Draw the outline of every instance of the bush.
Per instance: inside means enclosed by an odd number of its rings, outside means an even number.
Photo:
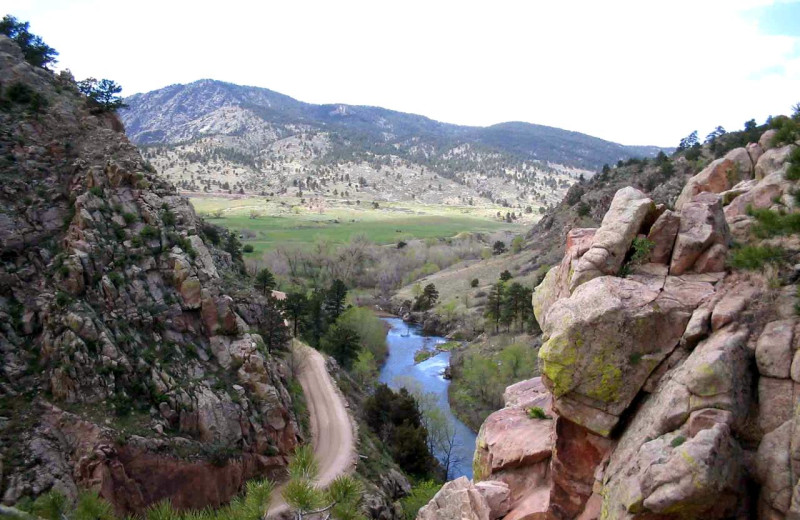
[[[545,411],[540,407],[536,406],[527,409],[527,414],[530,419],[543,420],[552,418],[545,413]]]
[[[678,435],[670,442],[670,446],[674,448],[678,448],[677,447],[682,445],[686,440],[686,438],[682,435]]]
[[[479,284],[479,279],[475,278],[470,283],[470,287],[475,288],[477,288]]]
[[[590,206],[586,203],[582,201],[577,205],[576,210],[576,212],[579,217],[585,217],[589,215],[591,211],[591,210]]]
[[[145,240],[149,240],[157,238],[160,236],[158,229],[153,227],[149,225],[145,225],[140,232],[140,237]]]
[[[254,248],[253,245],[249,244],[245,244],[242,249],[244,253],[250,253],[254,252]]]
[[[442,486],[431,479],[420,482],[413,487],[409,495],[400,500],[403,511],[403,516],[405,520],[414,520],[419,510],[429,502]]]
[[[789,165],[786,174],[786,178],[789,180],[800,180],[800,147],[796,147],[792,150],[788,160],[790,164]]]
[[[367,308],[361,307],[352,307],[340,315],[336,322],[338,324],[352,329],[359,337],[361,346],[371,352],[376,360],[382,361],[386,356],[387,352],[386,337],[383,321]]]
[[[733,250],[730,260],[730,264],[733,268],[749,270],[755,270],[759,269],[768,263],[773,263],[777,264],[785,262],[786,252],[782,248],[771,246],[745,246]]]
[[[753,216],[757,222],[752,231],[758,238],[766,238],[778,235],[785,235],[789,234],[800,233],[800,213],[789,213],[773,211],[768,209],[754,209],[748,206],[747,211],[748,215]]]
[[[174,226],[176,222],[176,216],[173,212],[168,209],[161,212],[161,219],[165,226]]]

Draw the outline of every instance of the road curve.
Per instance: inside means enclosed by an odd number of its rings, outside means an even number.
[[[355,437],[346,402],[335,383],[327,372],[324,356],[314,349],[296,340],[291,348],[299,349],[303,360],[300,366],[298,378],[304,393],[309,414],[313,449],[319,468],[318,486],[325,487],[339,474],[352,472],[356,463]],[[276,487],[273,493],[270,507],[267,517],[275,517],[289,510],[281,495],[284,485]]]

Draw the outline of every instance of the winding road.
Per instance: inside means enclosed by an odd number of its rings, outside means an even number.
[[[331,378],[326,369],[324,356],[312,348],[295,340],[292,347],[300,352],[301,362],[298,378],[304,393],[309,413],[313,447],[319,470],[318,487],[325,487],[339,474],[352,472],[356,463],[355,437],[346,402],[335,383]],[[266,517],[276,517],[289,510],[281,495],[284,485],[277,486],[273,493],[270,507]]]

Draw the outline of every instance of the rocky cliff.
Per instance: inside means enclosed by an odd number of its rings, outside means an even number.
[[[179,507],[200,507],[227,502],[247,477],[278,474],[286,464],[286,453],[298,443],[299,429],[293,414],[285,367],[268,352],[260,334],[268,332],[266,316],[276,312],[266,299],[254,294],[244,276],[237,241],[220,229],[205,224],[172,186],[159,179],[126,138],[118,117],[89,106],[68,73],[57,74],[26,64],[17,45],[0,35],[0,201],[0,494],[5,504],[38,495],[52,488],[74,495],[78,486],[93,486],[122,513],[138,511],[150,503],[169,497]]]
[[[573,229],[567,234],[564,259],[550,270],[533,296],[534,311],[544,333],[539,357],[543,376],[508,388],[505,408],[490,415],[479,432],[474,467],[476,484],[461,480],[448,484],[420,514],[420,518],[593,519],[800,518],[800,449],[797,438],[800,343],[796,266],[800,249],[797,239],[796,173],[789,173],[794,145],[776,146],[775,131],[767,131],[758,142],[731,151],[688,180],[671,210],[632,186],[617,191],[599,227]]]

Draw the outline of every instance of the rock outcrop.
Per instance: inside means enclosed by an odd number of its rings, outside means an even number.
[[[127,140],[117,117],[89,104],[67,72],[57,75],[27,64],[15,43],[0,35],[0,95],[4,108],[0,113],[0,201],[0,417],[0,446],[3,450],[1,497],[6,504],[56,488],[74,496],[77,486],[94,486],[122,513],[139,511],[157,499],[170,498],[180,507],[218,505],[236,494],[245,478],[258,475],[278,475],[300,434],[288,391],[285,367],[264,348],[262,315],[276,311],[268,301],[235,280],[245,278],[237,238],[201,220],[173,187],[160,179]],[[7,94],[12,87],[41,101],[35,105]]]
[[[544,335],[540,355],[542,377],[508,387],[505,407],[487,418],[478,436],[474,467],[475,480],[502,481],[509,486],[511,502],[507,519],[655,519],[800,518],[800,443],[797,439],[800,391],[800,330],[797,267],[786,268],[800,258],[796,229],[781,221],[796,217],[796,181],[786,178],[793,145],[773,148],[774,131],[757,143],[732,150],[687,182],[673,211],[655,205],[642,193],[632,189],[619,190],[599,229],[578,228],[567,233],[564,259],[549,271],[533,295],[533,309]],[[781,252],[763,272],[731,269],[730,258],[742,252],[729,250],[733,239],[747,243],[752,251]],[[547,411],[549,421],[523,413],[532,403]],[[773,213],[754,213],[751,209],[769,210]]]

